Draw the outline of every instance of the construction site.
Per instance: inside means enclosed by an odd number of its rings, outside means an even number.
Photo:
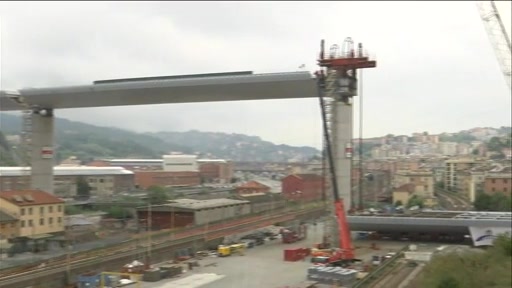
[[[294,74],[290,76],[303,85],[281,93],[289,94],[289,98],[304,94],[318,99],[323,126],[325,197],[323,205],[298,208],[292,211],[282,208],[256,215],[247,214],[233,220],[178,229],[142,233],[140,237],[126,240],[123,244],[82,253],[68,253],[62,257],[47,260],[30,267],[17,267],[0,270],[0,288],[106,288],[123,287],[146,288],[218,288],[233,287],[256,288],[319,288],[334,287],[357,288],[413,288],[415,278],[436,254],[474,249],[467,246],[413,242],[406,238],[399,241],[370,240],[367,236],[373,231],[351,231],[347,216],[363,212],[362,193],[354,193],[351,188],[353,159],[356,154],[353,141],[354,103],[363,86],[358,80],[362,69],[377,68],[377,60],[371,58],[363,45],[348,37],[340,44],[327,45],[323,39],[320,43],[317,62],[318,68],[313,75]],[[28,153],[32,169],[31,184],[34,188],[52,191],[53,111],[74,104],[89,107],[96,105],[112,105],[116,100],[97,101],[111,89],[121,89],[116,93],[130,95],[132,87],[118,88],[121,82],[92,85],[89,91],[95,94],[88,100],[64,102],[59,97],[83,97],[86,89],[69,87],[45,90],[41,89],[2,93],[8,100],[13,110],[25,111],[26,141],[31,143]],[[254,90],[267,91],[278,86],[252,80],[239,84],[231,77],[227,85],[247,85]],[[54,105],[43,106],[30,100],[33,95],[55,97]],[[503,27],[493,1],[489,1],[492,16],[482,14],[485,23],[494,20]],[[152,87],[141,78],[128,84],[143,86],[157,95],[162,86]],[[213,77],[190,77],[189,81],[223,82]],[[134,100],[128,105],[138,105],[142,101],[171,102],[175,100],[147,100]],[[510,71],[506,63],[501,66],[510,86]],[[228,100],[238,99],[239,95],[227,95]],[[182,81],[180,77],[161,81]],[[146,213],[150,224],[152,215],[150,210]],[[255,93],[246,98],[256,98]]]

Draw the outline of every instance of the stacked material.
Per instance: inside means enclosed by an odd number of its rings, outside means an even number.
[[[166,271],[162,273],[166,276],[161,278],[170,278],[175,277],[183,273],[183,267],[179,265],[164,265],[159,268],[163,271]]]
[[[152,269],[144,271],[143,277],[143,281],[150,282],[156,282],[161,280],[161,274],[160,269]]]
[[[316,266],[308,268],[308,280],[315,281],[321,284],[333,285],[337,285],[345,287],[352,287],[357,280],[358,271],[351,269],[346,269],[339,267],[327,267]]]

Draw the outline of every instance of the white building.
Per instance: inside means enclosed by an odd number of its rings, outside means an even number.
[[[54,182],[54,194],[60,197],[76,197],[77,179],[82,176],[88,183],[91,188],[91,194],[96,196],[111,195],[117,192],[133,190],[134,182],[134,173],[121,167],[111,167],[67,166],[56,166],[53,168]],[[31,167],[0,167],[0,191],[18,190],[29,189],[29,179],[31,171]]]
[[[440,142],[439,145],[439,152],[443,155],[448,156],[452,156],[457,155],[457,143],[453,142]]]
[[[171,172],[198,172],[199,170],[198,163],[196,155],[163,155],[163,170]]]

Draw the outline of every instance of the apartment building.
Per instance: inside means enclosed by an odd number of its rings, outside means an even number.
[[[397,171],[394,176],[393,185],[395,187],[400,187],[404,185],[410,183],[415,185],[414,191],[415,195],[425,198],[432,198],[434,195],[434,179],[432,170],[421,169],[416,170],[411,170]]]
[[[16,218],[19,222],[18,228],[16,236],[32,239],[48,238],[60,234],[64,231],[64,201],[57,197],[49,193],[39,190],[17,190],[15,191],[6,191],[0,192],[0,207],[10,216]]]
[[[396,171],[413,170],[417,170],[420,168],[421,164],[419,160],[413,159],[406,159],[402,160],[397,160],[396,163]]]
[[[497,171],[489,172],[485,178],[484,187],[484,191],[488,194],[503,193],[510,197],[512,190],[512,167],[506,167]]]
[[[394,204],[399,203],[401,203],[401,205],[407,205],[408,202],[414,193],[415,187],[415,185],[411,183],[401,185],[393,190],[392,198]]]
[[[469,188],[468,197],[471,202],[474,202],[478,193],[480,193],[484,192],[484,188],[485,178],[488,169],[484,168],[476,167],[470,170],[470,181]]]
[[[470,169],[484,162],[476,159],[453,159],[445,161],[444,178],[445,187],[449,190],[458,191],[458,179],[457,175],[458,171],[462,171]]]
[[[454,142],[439,142],[438,145],[439,153],[446,156],[453,156],[457,155],[457,146],[458,144]]]

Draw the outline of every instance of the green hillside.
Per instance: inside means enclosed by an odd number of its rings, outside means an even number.
[[[109,127],[103,127],[57,118],[56,123],[56,156],[59,161],[71,156],[75,156],[82,160],[86,161],[96,158],[159,158],[164,154],[174,151],[185,153],[196,153],[204,157],[220,158],[238,161],[287,161],[291,159],[305,160],[320,153],[317,149],[310,147],[295,147],[287,145],[277,145],[263,140],[259,137],[240,134],[233,134],[195,131],[179,132],[137,133],[121,129]],[[21,127],[21,118],[10,114],[0,113],[0,130],[9,135],[19,135]]]

